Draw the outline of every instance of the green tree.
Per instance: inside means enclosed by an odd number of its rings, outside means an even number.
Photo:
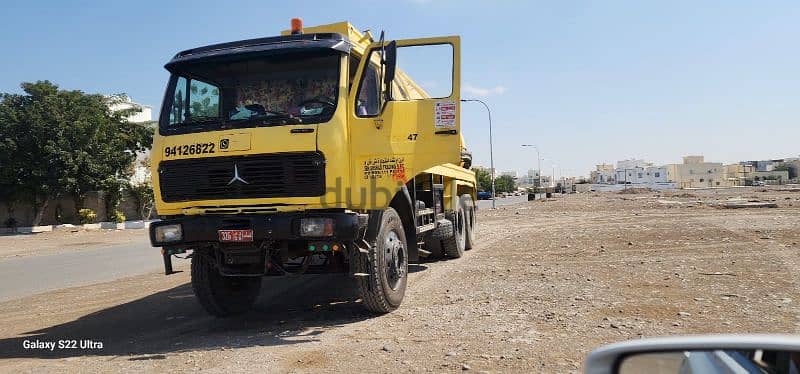
[[[512,176],[506,175],[499,176],[495,180],[495,188],[497,192],[511,192],[516,190],[516,185],[515,180]]]
[[[476,179],[478,186],[478,190],[483,191],[491,191],[491,176],[489,170],[482,168],[472,168],[476,175]]]
[[[105,190],[112,196],[118,196],[124,183],[129,165],[134,161],[136,152],[146,150],[152,144],[152,131],[141,125],[128,122],[126,118],[142,109],[136,108],[114,111],[109,106],[125,101],[125,95],[106,96],[86,93],[76,90],[60,90],[58,86],[48,81],[38,81],[34,83],[21,83],[24,94],[0,94],[0,171],[0,186],[13,185],[15,199],[26,198],[32,203],[36,212],[33,225],[41,223],[43,213],[52,200],[64,195],[74,196],[78,208],[86,193],[93,190]]]

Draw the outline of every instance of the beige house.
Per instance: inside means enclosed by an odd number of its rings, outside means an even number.
[[[610,184],[615,183],[615,173],[613,164],[606,164],[604,163],[596,165],[596,169],[590,172],[590,178],[593,183],[606,184]]]
[[[724,165],[724,172],[726,180],[730,186],[744,186],[749,184],[748,180],[752,180],[755,169],[754,165],[738,163],[737,164]]]
[[[705,162],[704,156],[683,156],[683,164],[666,164],[667,178],[669,182],[675,183],[678,188],[724,187],[730,185],[725,176],[725,169],[722,163]]]

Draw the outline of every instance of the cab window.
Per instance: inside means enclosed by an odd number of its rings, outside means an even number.
[[[364,117],[375,116],[379,114],[381,106],[380,84],[381,80],[380,75],[380,70],[377,65],[370,63],[366,67],[356,100],[356,114],[360,117]]]
[[[169,124],[171,125],[211,118],[218,118],[220,109],[220,93],[218,87],[209,83],[194,79],[188,79],[181,76],[176,81],[169,119]]]

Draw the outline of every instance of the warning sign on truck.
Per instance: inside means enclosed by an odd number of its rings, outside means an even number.
[[[451,101],[445,101],[443,102],[437,102],[435,105],[435,128],[438,129],[444,128],[447,129],[455,129],[456,125],[456,103]]]

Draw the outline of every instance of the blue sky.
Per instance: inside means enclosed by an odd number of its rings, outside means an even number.
[[[387,2],[309,1],[226,1],[115,1],[7,1],[0,17],[0,42],[4,49],[0,63],[0,92],[18,92],[19,82],[48,79],[65,88],[104,93],[126,92],[136,101],[159,108],[167,75],[162,66],[176,51],[205,44],[278,34],[293,17],[303,17],[306,26],[347,20],[362,29],[385,30],[391,39],[456,34],[462,36],[463,96],[482,98],[493,108],[495,164],[499,170],[526,170],[536,164],[533,150],[519,147],[523,143],[537,144],[546,160],[543,164],[546,174],[554,162],[562,174],[587,174],[594,164],[639,157],[659,163],[679,162],[684,154],[704,154],[707,160],[723,162],[799,156],[800,150],[800,7],[799,1],[679,1],[661,2],[629,1],[503,1],[401,0]],[[464,104],[462,130],[478,164],[489,165],[488,133],[485,113],[479,105]]]

